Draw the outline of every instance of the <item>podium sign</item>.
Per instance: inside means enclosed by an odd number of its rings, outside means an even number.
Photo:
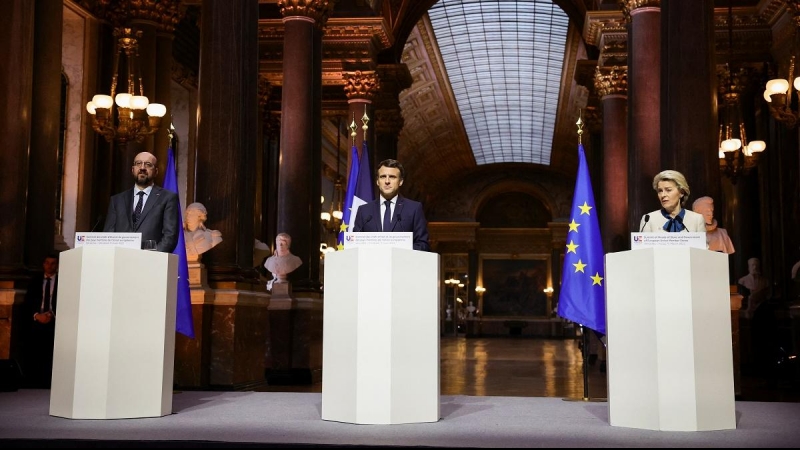
[[[344,243],[345,249],[349,249],[363,247],[392,247],[413,250],[413,232],[344,232]]]
[[[703,249],[707,249],[706,232],[649,233],[641,233],[635,232],[631,234],[631,250],[658,247],[686,247]]]
[[[128,233],[106,232],[75,232],[75,247],[95,246],[106,247],[119,247],[137,249],[141,249],[141,233]]]

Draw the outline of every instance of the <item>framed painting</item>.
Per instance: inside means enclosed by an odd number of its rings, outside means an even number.
[[[544,290],[548,287],[550,260],[549,256],[536,256],[508,259],[507,255],[496,257],[485,255],[481,257],[481,277],[483,285],[486,289],[483,295],[483,317],[548,317],[551,307],[548,301],[548,297]]]

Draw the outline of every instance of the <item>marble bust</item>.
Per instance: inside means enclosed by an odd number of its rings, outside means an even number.
[[[752,318],[756,310],[762,303],[768,299],[770,292],[770,283],[768,279],[761,274],[761,267],[759,258],[750,258],[748,261],[748,275],[741,277],[738,281],[739,285],[747,289],[748,293],[747,298],[747,307],[741,311],[745,318]]]
[[[714,219],[714,204],[712,198],[705,196],[697,199],[693,202],[692,209],[695,212],[702,215],[705,219],[707,244],[709,250],[716,251],[732,255],[735,251],[733,244],[727,232],[724,228],[719,228],[716,219]]]
[[[290,252],[291,238],[287,233],[280,233],[276,236],[275,243],[275,250],[274,254],[265,260],[264,267],[271,273],[274,278],[267,283],[267,289],[271,290],[273,283],[288,283],[287,275],[292,272],[302,265],[301,259]]]
[[[207,229],[204,224],[207,219],[207,211],[202,203],[193,203],[188,205],[184,213],[184,235],[187,257],[191,260],[197,260],[201,254],[206,252],[223,241],[220,231]]]

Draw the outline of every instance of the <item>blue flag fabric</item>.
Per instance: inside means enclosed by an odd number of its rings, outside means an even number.
[[[187,260],[182,218],[183,214],[179,199],[178,220],[178,243],[173,251],[178,257],[178,278],[177,297],[176,320],[176,331],[190,338],[195,338],[193,323],[191,300],[191,295],[189,285],[188,263]],[[177,170],[172,147],[170,146],[168,150],[168,158],[163,188],[179,195],[177,176]]]
[[[350,231],[349,227],[344,226],[351,224],[351,216],[354,221],[355,214],[352,210],[352,206],[355,192],[357,177],[359,170],[359,160],[357,148],[354,144],[351,151],[351,165],[347,180],[347,184],[344,201],[343,210],[343,225],[338,232],[337,243],[337,250],[343,250],[344,231]]]
[[[374,200],[374,194],[367,142],[363,141],[361,157],[358,157],[356,146],[352,146],[352,161],[350,173],[349,173],[344,205],[343,225],[340,231],[337,243],[337,250],[343,250],[343,231],[352,231],[358,207],[370,201]]]
[[[604,256],[597,212],[583,145],[578,147],[579,155],[579,167],[573,200],[562,275],[562,280],[557,312],[559,316],[582,325],[604,335],[606,331],[604,274]]]

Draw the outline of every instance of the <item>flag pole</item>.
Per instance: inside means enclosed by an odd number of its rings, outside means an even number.
[[[588,362],[589,356],[589,341],[587,333],[587,328],[582,324],[578,324],[580,328],[582,343],[582,361],[583,383],[583,398],[575,398],[569,397],[561,399],[567,401],[600,402],[604,402],[608,400],[605,398],[592,398],[589,394],[589,366]],[[579,110],[579,117],[576,123],[578,129],[577,131],[579,143],[579,149],[582,143],[582,138],[584,122],[582,120],[582,110]]]

